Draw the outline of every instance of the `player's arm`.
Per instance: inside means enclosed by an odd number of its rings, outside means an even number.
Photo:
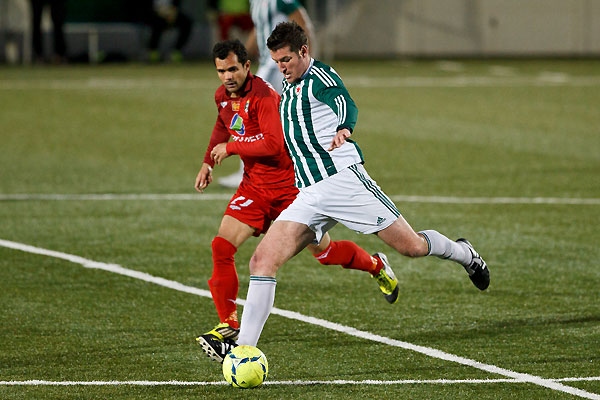
[[[279,97],[274,95],[273,96],[257,97],[254,98],[254,105],[260,129],[262,136],[253,142],[234,141],[227,143],[226,148],[228,154],[237,154],[242,156],[257,157],[265,157],[279,155],[284,149],[284,145],[283,134],[278,107],[279,107]]]
[[[351,135],[357,120],[358,112],[358,108],[343,85],[337,86],[325,87],[315,93],[315,97],[319,100],[327,104],[338,117],[338,124],[336,129],[337,133],[332,141],[328,151],[331,151],[343,145]]]
[[[245,45],[248,55],[252,58],[257,58],[259,54],[259,51],[257,41],[256,28],[254,27],[250,33],[247,40],[246,41]]]
[[[214,167],[215,163],[212,156],[213,149],[219,145],[225,143],[230,139],[230,135],[222,121],[218,116],[212,132],[210,141],[205,154],[202,166],[196,178],[195,187],[196,191],[202,192],[212,181],[212,167]]]
[[[214,158],[212,154],[215,147],[216,147],[220,144],[226,144],[230,138],[230,134],[221,118],[218,116],[213,129],[209,143],[206,150],[203,162],[208,164],[209,166],[214,167],[215,163]]]

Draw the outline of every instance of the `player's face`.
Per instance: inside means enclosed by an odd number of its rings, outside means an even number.
[[[236,53],[230,52],[226,59],[215,58],[215,64],[218,75],[221,81],[230,95],[235,94],[241,89],[247,77],[250,67],[250,62],[249,60],[244,64],[239,63]]]
[[[303,46],[297,53],[291,51],[289,46],[284,47],[270,52],[272,58],[277,64],[281,72],[288,83],[293,83],[298,82],[310,65],[310,58],[307,46]]]

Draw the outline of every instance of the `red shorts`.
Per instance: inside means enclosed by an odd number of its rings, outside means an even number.
[[[224,214],[232,217],[256,229],[253,235],[258,236],[262,233],[266,232],[272,221],[276,219],[282,211],[286,209],[296,198],[298,191],[296,187],[290,186],[274,189],[263,189],[245,185],[242,183],[235,194],[230,201]]]

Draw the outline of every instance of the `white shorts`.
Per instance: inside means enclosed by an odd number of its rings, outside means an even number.
[[[352,230],[365,234],[375,233],[386,228],[394,222],[400,215],[399,211],[391,200],[370,177],[361,164],[356,164],[340,171],[336,174],[310,186],[301,188],[297,197],[288,208],[279,215],[278,220],[298,222],[308,226],[316,235],[314,243],[318,245],[324,234],[339,222]]]

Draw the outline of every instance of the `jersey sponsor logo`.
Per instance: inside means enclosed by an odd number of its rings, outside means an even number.
[[[240,107],[240,102],[238,101],[232,101],[231,106],[232,104],[232,110],[235,111],[239,111]]]
[[[230,126],[229,128],[235,131],[240,135],[245,135],[245,127],[243,122],[243,118],[236,113],[233,117],[231,121]],[[239,103],[238,106],[239,108]]]
[[[226,107],[227,103],[228,102],[224,101],[220,103],[220,105],[222,108]]]
[[[253,203],[253,200],[249,199],[247,199],[243,196],[239,196],[234,199],[230,202],[229,207],[230,208],[234,210],[240,210],[243,208],[241,207],[246,207]]]
[[[238,141],[244,143],[251,143],[260,140],[264,139],[264,135],[261,133],[259,133],[258,135],[245,137],[233,136],[232,137],[234,141]]]

